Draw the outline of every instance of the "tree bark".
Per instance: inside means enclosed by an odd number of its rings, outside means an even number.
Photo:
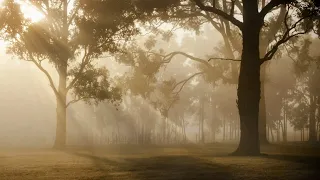
[[[65,148],[66,144],[66,114],[66,69],[68,68],[64,67],[61,67],[59,73],[59,82],[58,93],[60,93],[56,95],[56,103],[57,101],[56,113],[57,122],[56,129],[56,137],[54,145],[54,148],[56,148],[60,149]]]
[[[260,30],[262,26],[262,22],[259,18],[258,11],[258,5],[257,1],[243,1],[243,9],[244,7],[242,32],[243,40],[243,46],[240,70],[238,90],[238,106],[240,117],[240,122],[241,134],[239,146],[233,155],[260,155],[259,128],[259,106],[261,86],[260,83],[260,67],[259,42],[259,38]]]
[[[57,123],[56,130],[56,137],[54,145],[54,148],[65,148],[66,144],[67,133],[66,120],[67,113],[66,111],[67,105],[66,107],[67,89],[67,81],[68,61],[69,55],[67,54],[63,54],[60,58],[60,62],[56,64],[58,72],[59,78],[58,94],[57,92],[56,96],[57,105],[56,112]],[[62,30],[62,39],[61,37],[62,42],[66,45],[68,44],[68,11],[67,13],[68,5],[68,0],[64,0],[63,3],[63,18],[62,23],[63,21]]]
[[[267,64],[266,63],[261,66],[261,76],[262,74],[261,83],[261,87],[262,85],[261,92],[261,96],[259,108],[259,134],[260,144],[266,145],[270,143],[269,142],[267,138],[267,136],[266,129],[267,131],[266,124],[266,109],[265,94],[265,90],[266,86],[265,77],[267,76],[266,73]]]

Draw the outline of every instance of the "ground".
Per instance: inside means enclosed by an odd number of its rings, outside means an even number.
[[[226,155],[230,152],[235,149],[235,145],[217,144],[212,144],[208,145],[191,145],[163,147],[157,146],[119,145],[113,147],[87,148],[70,148],[64,151],[60,151],[48,149],[0,149],[0,180],[36,180],[40,179],[57,180],[107,180],[111,179],[138,180],[178,180],[182,179],[209,180],[256,179],[270,179],[274,180],[281,179],[287,180],[306,179],[320,179],[320,168],[317,168],[317,164],[320,164],[320,146],[292,145],[274,145],[262,148],[263,152],[268,154],[268,156],[258,157],[234,157]]]

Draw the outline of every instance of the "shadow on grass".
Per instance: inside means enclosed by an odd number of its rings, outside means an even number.
[[[309,166],[308,167],[308,169],[320,170],[320,157],[318,156],[299,155],[294,155],[276,154],[269,154],[269,155],[264,157],[264,158],[285,161],[296,163]]]
[[[186,180],[193,179],[210,180],[214,179],[221,180],[230,180],[234,179],[232,171],[229,167],[218,164],[209,163],[205,160],[193,157],[187,156],[159,156],[140,158],[126,158],[119,161],[113,161],[108,158],[96,156],[91,154],[77,153],[75,152],[71,154],[86,158],[91,159],[96,167],[99,171],[103,172],[101,176],[95,179],[99,180],[106,179],[132,179],[147,180],[152,179],[175,180],[179,180],[181,179]]]

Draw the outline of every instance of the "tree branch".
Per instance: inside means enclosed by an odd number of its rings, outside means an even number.
[[[72,22],[75,18],[78,10],[80,9],[80,5],[76,5],[78,6],[75,8],[74,8],[72,16],[69,18],[67,25],[69,27],[72,23]]]
[[[242,60],[238,59],[226,58],[213,57],[211,59],[210,57],[208,61],[215,60],[220,60],[233,61],[237,61],[238,62]]]
[[[207,66],[208,67],[212,67],[212,66],[209,62],[212,60],[220,60],[237,61],[242,61],[238,59],[223,58],[213,57],[212,57],[207,60],[206,60],[199,58],[195,57],[184,52],[179,51],[175,51],[175,52],[170,53],[164,56],[162,54],[162,56],[164,59],[164,63],[169,63],[172,59],[174,57],[177,55],[182,55],[190,59],[203,64]]]
[[[263,19],[264,19],[267,14],[275,7],[279,6],[280,5],[284,5],[289,3],[293,1],[294,0],[272,0],[264,7],[263,7],[259,14],[260,18]]]
[[[288,11],[287,11],[284,19],[286,28],[287,29],[286,31],[280,40],[276,42],[276,44],[272,47],[270,51],[266,53],[264,57],[261,60],[261,64],[262,64],[266,61],[271,60],[277,51],[279,47],[280,46],[288,41],[292,38],[300,35],[305,34],[307,33],[308,29],[307,29],[304,31],[297,32],[290,35],[290,32],[294,29],[295,29],[298,24],[305,19],[306,19],[312,16],[312,15],[307,16],[302,18],[297,21],[289,28],[287,22],[286,22],[288,14]]]
[[[199,75],[204,74],[204,72],[199,72],[197,73],[196,73],[190,76],[186,79],[183,80],[176,84],[175,85],[173,88],[173,90],[179,86],[181,84],[182,84],[179,89],[178,91],[172,93],[176,96],[180,93],[187,82],[193,78]]]
[[[211,12],[218,15],[234,24],[236,26],[240,29],[242,29],[243,23],[235,18],[233,15],[234,14],[228,14],[225,12],[216,8],[217,7],[211,6],[207,6],[203,4],[204,3],[200,1],[202,0],[193,0],[196,4],[201,10]]]
[[[48,72],[48,71],[43,68],[40,63],[37,62],[36,59],[35,59],[30,51],[28,51],[29,56],[31,60],[38,68],[40,70],[44,73],[49,81],[50,85],[54,92],[57,97],[60,97],[60,95],[56,87],[55,86],[52,78]]]
[[[70,105],[78,102],[82,100],[88,99],[92,99],[95,97],[82,97],[84,98],[79,98],[69,101],[66,105],[66,107],[70,106]]]
[[[79,77],[83,72],[86,66],[89,62],[90,61],[89,54],[87,48],[88,47],[85,47],[85,51],[81,62],[79,71],[78,72],[75,76],[73,80],[70,83],[67,88],[67,92],[72,88],[79,78]]]

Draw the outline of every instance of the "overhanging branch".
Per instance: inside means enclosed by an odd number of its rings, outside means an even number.
[[[181,85],[178,91],[172,93],[176,96],[182,91],[182,90],[186,83],[195,77],[199,75],[204,74],[204,72],[199,72],[197,73],[196,73],[183,80],[176,84],[175,85],[173,88],[173,90],[179,86],[180,85]]]
[[[272,12],[272,9],[278,6],[284,4],[282,5],[287,4],[293,1],[294,0],[272,0],[263,8],[262,9],[259,14],[261,19],[265,19],[264,18],[271,10]]]
[[[78,102],[82,100],[89,99],[93,99],[93,97],[84,97],[80,98],[74,99],[70,101],[66,104],[66,107],[70,106],[70,105]]]
[[[261,60],[261,64],[262,64],[266,61],[271,60],[277,51],[280,46],[288,41],[292,38],[301,35],[306,34],[308,31],[308,29],[290,34],[290,32],[296,28],[299,23],[306,19],[311,17],[313,15],[306,16],[301,18],[297,21],[290,27],[289,26],[287,23],[288,10],[285,15],[284,21],[285,21],[284,23],[287,30],[286,31],[280,40],[276,42],[274,46],[272,47],[270,51],[269,50]]]
[[[211,12],[218,15],[234,24],[236,26],[240,29],[242,29],[243,23],[235,18],[233,15],[233,13],[229,14],[228,14],[225,12],[216,8],[215,6],[208,6],[204,5],[202,1],[200,0],[194,0],[194,1],[196,4],[201,10]]]

